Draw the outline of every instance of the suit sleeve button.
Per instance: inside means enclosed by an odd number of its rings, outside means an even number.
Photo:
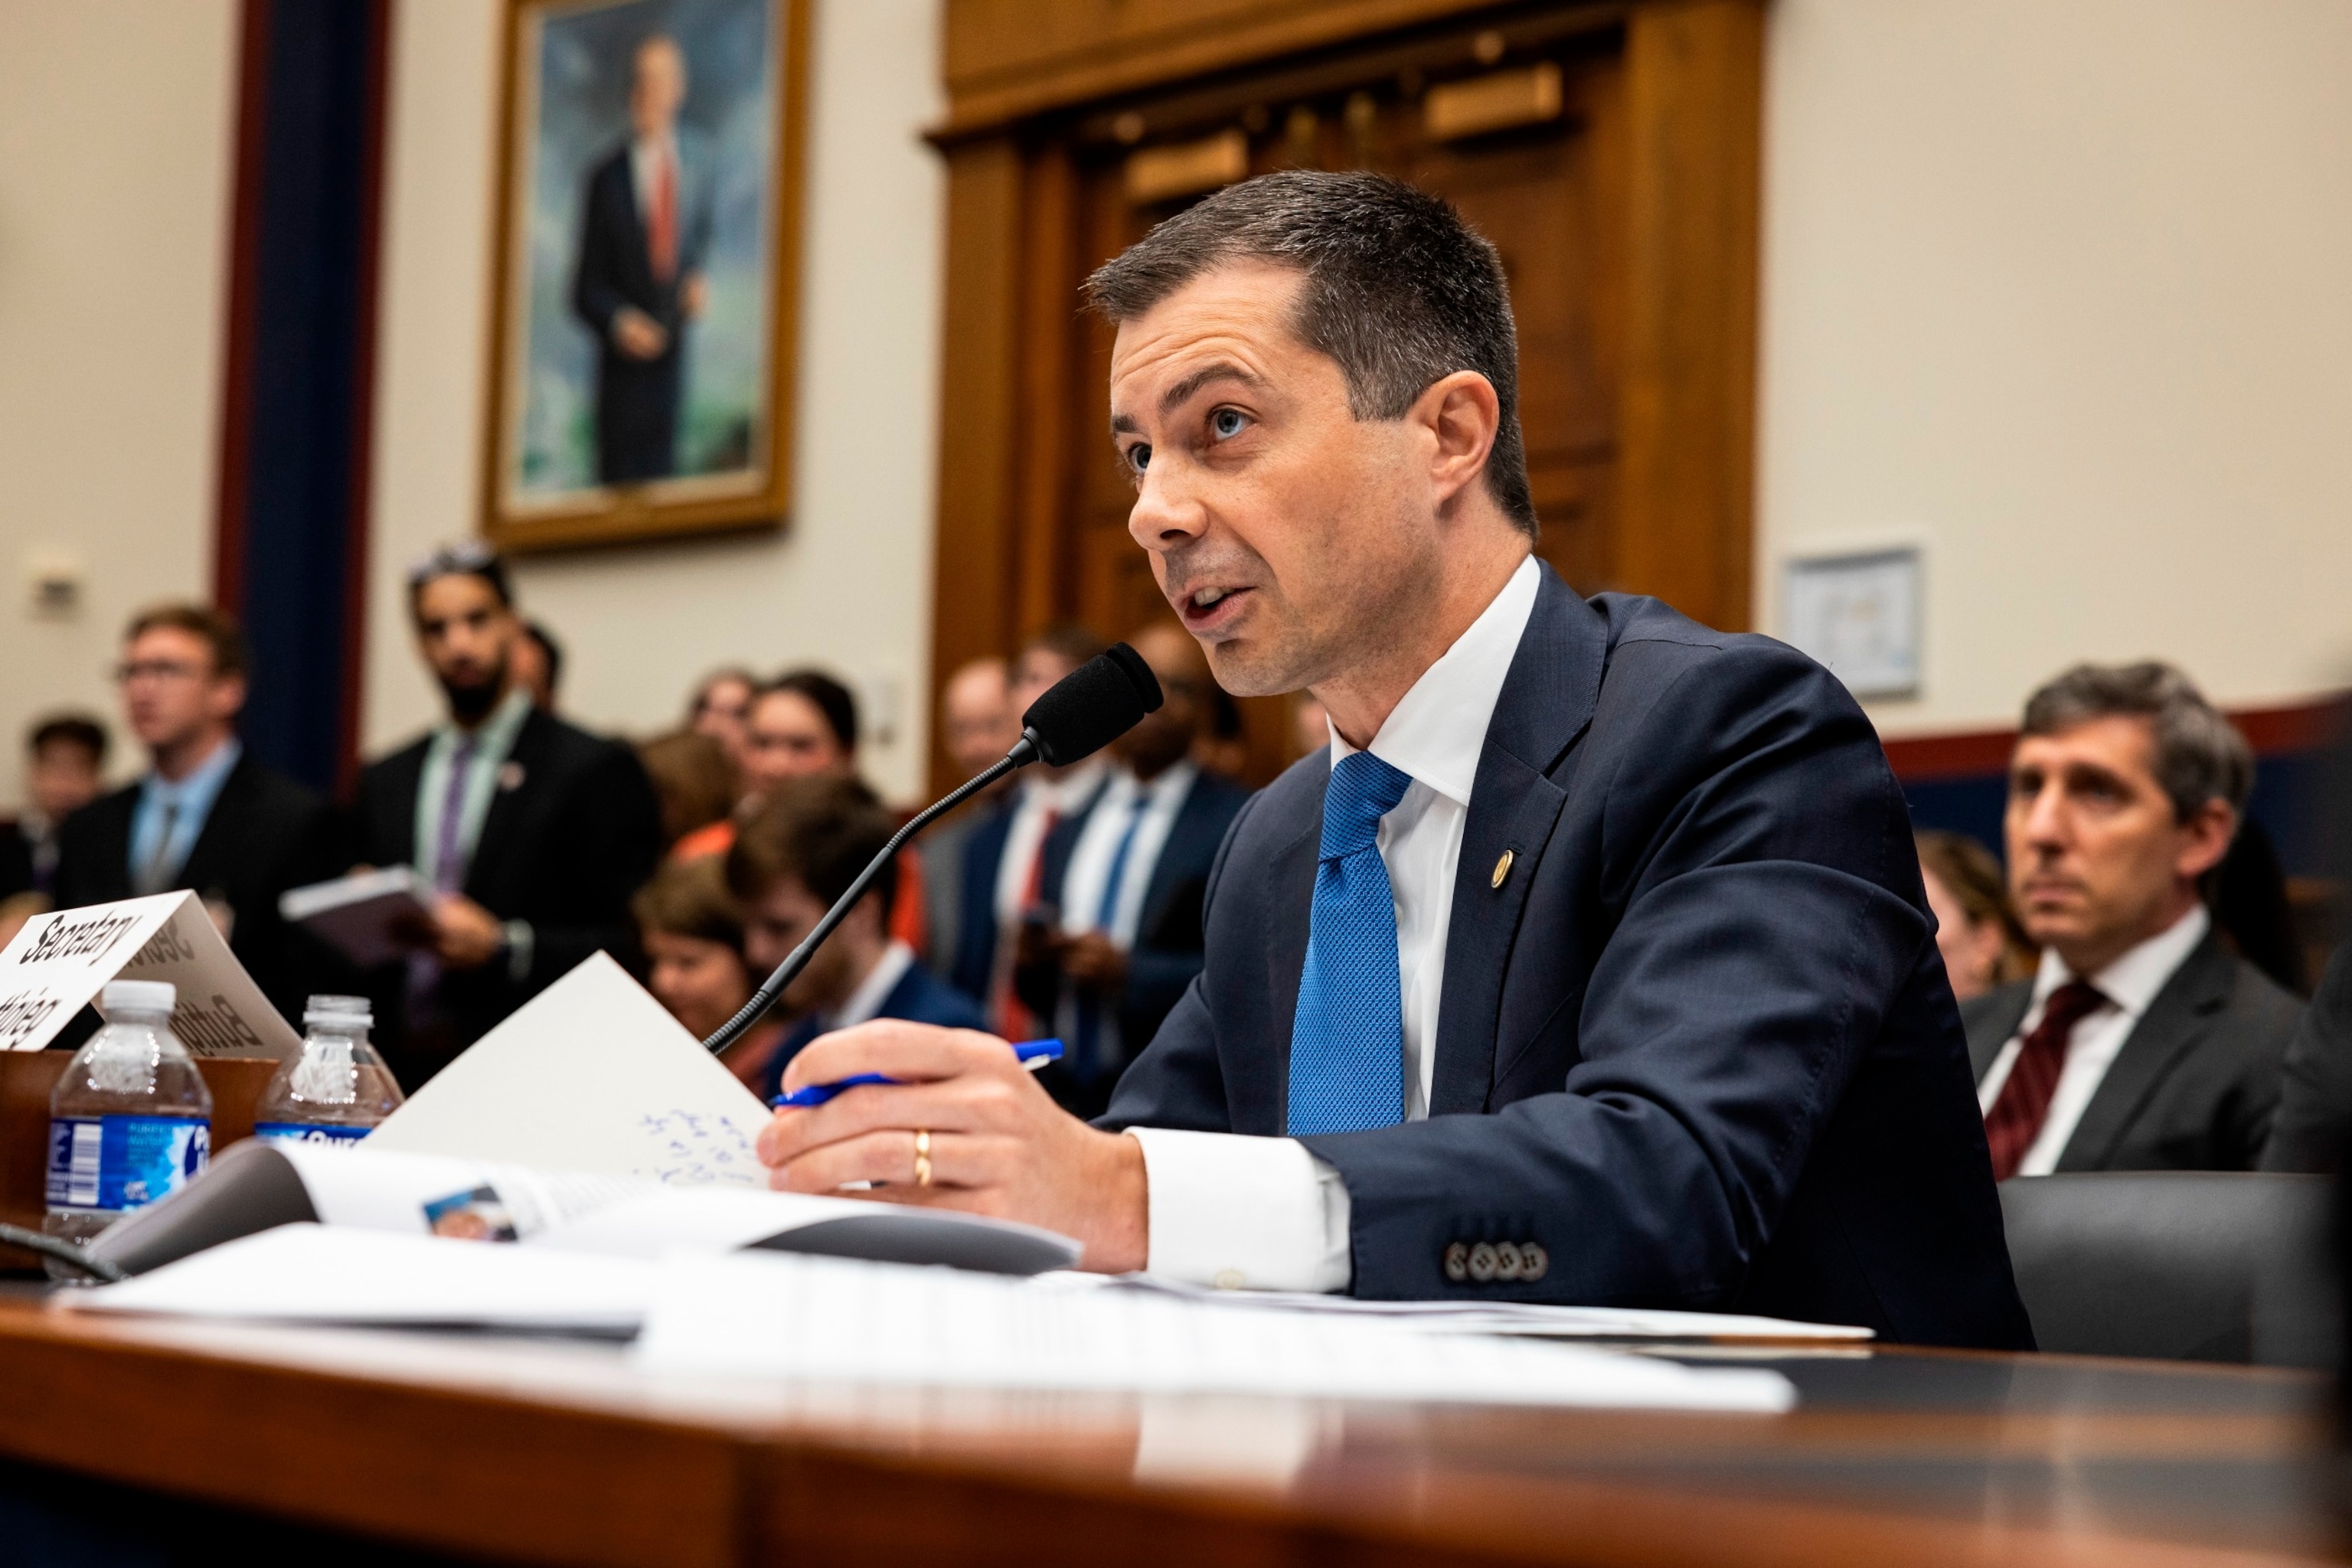
[[[1468,1262],[1471,1278],[1477,1282],[1490,1282],[1496,1278],[1497,1270],[1496,1248],[1489,1243],[1481,1242],[1471,1248]]]
[[[1454,1242],[1445,1248],[1443,1257],[1443,1267],[1445,1277],[1449,1281],[1459,1283],[1468,1279],[1468,1248],[1462,1242]]]
[[[1548,1271],[1549,1262],[1547,1250],[1538,1244],[1528,1242],[1519,1247],[1519,1278],[1525,1280],[1535,1280],[1542,1279]]]
[[[1519,1279],[1522,1273],[1522,1254],[1519,1246],[1507,1242],[1496,1246],[1496,1279],[1500,1281],[1511,1281]]]

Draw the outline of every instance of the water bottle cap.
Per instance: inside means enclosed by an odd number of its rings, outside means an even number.
[[[128,980],[116,980],[106,984],[101,994],[100,1010],[110,1017],[117,1014],[170,1014],[176,1001],[176,986],[172,983]]]
[[[372,1002],[367,997],[322,994],[310,995],[303,1019],[306,1026],[321,1025],[357,1028],[373,1027]]]

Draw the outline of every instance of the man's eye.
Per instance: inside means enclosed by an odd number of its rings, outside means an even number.
[[[1131,446],[1127,449],[1126,456],[1133,472],[1139,474],[1148,469],[1152,449],[1149,444],[1139,443]]]
[[[1230,408],[1219,408],[1213,413],[1210,419],[1211,430],[1219,440],[1229,439],[1240,433],[1247,425],[1248,417],[1237,410]]]

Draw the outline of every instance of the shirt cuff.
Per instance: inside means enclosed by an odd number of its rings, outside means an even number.
[[[504,922],[502,927],[509,977],[515,984],[528,984],[530,974],[533,956],[534,934],[530,923],[516,920]]]
[[[1140,1143],[1146,1163],[1149,1226],[1147,1272],[1180,1282],[1220,1288],[1319,1292],[1344,1291],[1350,1284],[1349,1200],[1340,1175],[1295,1140],[1132,1127],[1126,1133]]]

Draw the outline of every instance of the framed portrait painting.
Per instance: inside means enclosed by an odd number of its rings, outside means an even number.
[[[509,0],[483,490],[483,532],[499,548],[526,551],[781,524],[788,500],[808,0]]]

